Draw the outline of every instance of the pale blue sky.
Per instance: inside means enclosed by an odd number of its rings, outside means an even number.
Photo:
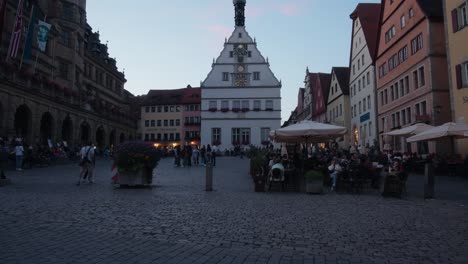
[[[197,88],[210,71],[213,58],[218,56],[222,50],[225,37],[229,37],[234,28],[234,8],[231,0],[174,0],[170,1],[154,0],[117,1],[113,0],[87,0],[88,21],[95,31],[100,30],[102,43],[109,41],[109,52],[111,57],[117,57],[119,70],[125,68],[127,82],[126,89],[136,95],[146,94],[150,89],[171,89],[182,88],[189,84]],[[311,71],[330,72],[332,66],[348,66],[352,22],[349,16],[359,2],[358,0],[247,0],[246,13],[246,29],[252,37],[256,37],[259,49],[265,57],[269,57],[270,65],[274,73],[283,82],[282,97],[282,117],[285,121],[297,104],[298,87],[303,87],[306,67]],[[378,0],[369,0],[365,2],[381,2]]]

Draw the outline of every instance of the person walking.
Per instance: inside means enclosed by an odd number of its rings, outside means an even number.
[[[85,174],[87,174],[89,184],[90,183],[94,183],[93,174],[93,172],[95,164],[95,157],[94,148],[93,148],[91,143],[87,143],[84,147],[81,148],[80,153],[81,158],[80,163],[81,171],[80,169],[79,179],[77,185],[80,185],[82,178],[84,183],[85,181]]]
[[[192,165],[192,158],[193,150],[191,145],[189,144],[187,145],[186,146],[186,155],[187,163],[188,167],[191,167]]]
[[[193,149],[193,155],[192,153],[193,160],[193,164],[197,166],[199,165],[199,147],[197,146],[196,145]]]
[[[14,150],[16,158],[16,170],[18,171],[22,171],[22,167],[24,154],[24,149],[22,143],[18,141],[15,146],[15,150]]]

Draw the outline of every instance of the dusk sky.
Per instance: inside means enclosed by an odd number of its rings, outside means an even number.
[[[111,57],[117,58],[119,70],[124,68],[127,80],[126,89],[136,95],[146,94],[150,89],[173,89],[185,87],[189,84],[198,88],[201,81],[205,79],[211,68],[212,60],[218,56],[222,50],[225,37],[229,37],[234,29],[234,8],[231,0],[174,0],[170,1],[152,0],[125,1],[105,0],[87,1],[88,21],[95,31],[99,30],[102,43],[109,41],[109,52]],[[329,73],[332,66],[348,66],[352,22],[349,16],[359,2],[358,0],[247,0],[246,11],[246,28],[250,35],[255,38],[262,55],[269,58],[270,65],[277,78],[282,80],[282,115],[283,121],[287,119],[297,103],[298,88],[303,86],[306,67],[311,71]],[[381,2],[378,0],[370,0],[364,2]]]

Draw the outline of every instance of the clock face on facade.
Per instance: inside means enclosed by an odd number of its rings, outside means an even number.
[[[234,81],[236,86],[241,87],[243,87],[247,85],[247,74],[243,73],[239,73],[235,75],[235,81]]]
[[[244,66],[240,65],[238,67],[238,72],[242,72],[240,73],[244,72],[245,69]]]

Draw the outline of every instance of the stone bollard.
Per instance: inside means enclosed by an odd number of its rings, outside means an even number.
[[[209,192],[213,191],[213,167],[211,161],[208,161],[206,164],[206,180],[205,191]]]
[[[424,188],[424,198],[426,199],[430,199],[434,198],[434,168],[432,164],[433,163],[426,163],[425,166]]]

